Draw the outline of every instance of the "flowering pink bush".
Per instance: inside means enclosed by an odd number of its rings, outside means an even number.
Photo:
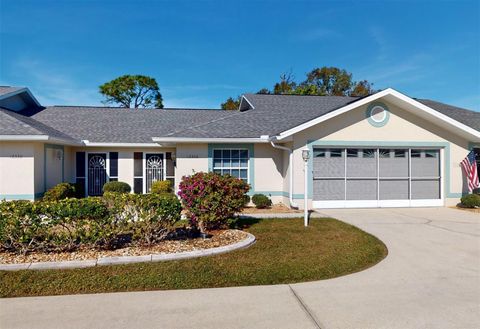
[[[183,205],[192,224],[197,226],[203,233],[206,229],[225,224],[228,219],[243,208],[244,204],[244,196],[249,190],[249,185],[242,180],[228,175],[223,176],[213,173],[208,173],[200,172],[190,176],[184,176],[179,186],[179,194]]]

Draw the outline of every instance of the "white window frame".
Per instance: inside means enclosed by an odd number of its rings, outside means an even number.
[[[250,152],[248,148],[236,147],[228,148],[230,147],[223,147],[219,148],[213,148],[212,151],[212,172],[215,172],[215,170],[235,169],[239,170],[246,169],[247,171],[247,176],[246,181],[249,185],[250,183]],[[246,167],[219,167],[215,167],[215,157],[214,155],[216,150],[228,150],[233,151],[231,150],[246,151],[247,153],[247,163]],[[230,156],[230,160],[232,159]]]

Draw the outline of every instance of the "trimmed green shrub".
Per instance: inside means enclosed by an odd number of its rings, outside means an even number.
[[[172,194],[165,196],[155,194],[143,195],[127,194],[107,192],[104,197],[91,197],[80,199],[73,198],[56,201],[43,201],[39,202],[21,201],[0,202],[0,250],[6,250],[19,253],[25,253],[31,251],[71,251],[83,246],[110,249],[117,248],[127,243],[144,244],[151,244],[166,238],[174,228],[174,224],[180,219],[181,211],[180,201]]]
[[[463,196],[461,199],[461,204],[466,207],[471,208],[480,207],[480,195],[478,194],[470,194]]]
[[[151,186],[151,193],[162,194],[168,193],[172,193],[172,186],[171,181],[165,180],[161,181],[154,181]]]
[[[184,176],[179,186],[179,195],[191,224],[199,228],[202,233],[207,229],[226,225],[228,220],[243,208],[244,204],[244,195],[249,191],[249,185],[242,180],[228,175],[220,175],[213,173],[208,173],[200,172],[190,176]]]
[[[56,201],[68,198],[74,198],[76,195],[75,187],[73,184],[67,183],[61,183],[56,185],[44,193],[43,200],[48,201]]]
[[[245,194],[244,193],[243,200],[243,205],[244,207],[248,206],[248,203],[249,205],[251,199],[249,195]]]
[[[127,183],[119,181],[109,181],[111,182],[106,182],[103,187],[103,192],[127,193],[130,193],[131,189],[130,185]]]
[[[256,208],[260,209],[269,208],[272,204],[272,200],[265,195],[261,194],[256,194],[252,196],[252,202],[255,204]]]

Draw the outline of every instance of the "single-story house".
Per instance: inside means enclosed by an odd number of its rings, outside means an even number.
[[[28,88],[0,87],[0,199],[38,199],[48,189],[60,182],[76,182],[84,185],[86,195],[100,195],[105,182],[118,180],[130,184],[134,193],[148,193],[154,180],[171,180],[177,189],[182,176],[202,171],[210,171],[239,177],[251,184],[251,194],[260,193],[289,206],[303,208],[306,193],[309,207],[393,207],[446,206],[458,203],[460,197],[469,192],[460,163],[473,148],[480,147],[480,113],[425,99],[414,99],[390,88],[365,97],[244,94],[238,111],[187,109],[134,109],[107,107],[65,106],[42,106]]]

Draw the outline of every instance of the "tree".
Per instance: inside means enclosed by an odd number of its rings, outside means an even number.
[[[289,72],[285,73],[280,76],[280,82],[279,82],[274,85],[274,89],[273,93],[276,94],[292,94],[296,88],[296,83],[295,83],[293,75]]]
[[[316,68],[307,74],[307,79],[301,84],[306,85],[314,85],[317,89],[318,95],[341,96],[348,95],[353,85],[352,80],[352,74],[347,72],[346,70],[333,67],[323,67],[321,68]]]
[[[361,80],[363,81],[356,82],[350,94],[350,96],[367,96],[372,94],[376,92],[376,91],[373,87],[373,83],[370,83],[366,80]]]
[[[139,75],[124,75],[105,83],[99,86],[100,93],[106,97],[104,104],[119,104],[128,108],[137,108],[141,107],[145,108],[150,107],[163,108],[163,99],[157,83],[155,79],[147,76]]]
[[[221,109],[226,110],[238,110],[240,105],[241,97],[242,96],[238,96],[235,100],[231,97],[228,98],[225,102],[221,104]]]
[[[259,94],[271,94],[270,90],[267,88],[263,88],[261,89],[256,93]]]

